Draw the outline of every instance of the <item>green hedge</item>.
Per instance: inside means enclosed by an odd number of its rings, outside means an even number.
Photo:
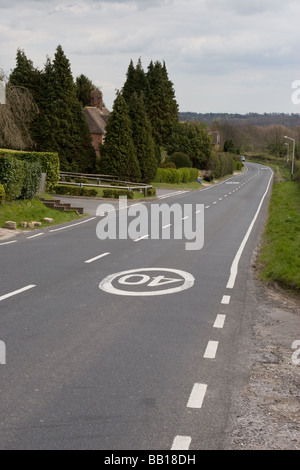
[[[32,163],[20,160],[9,154],[4,155],[0,155],[0,181],[4,188],[6,196],[8,200],[23,199],[33,199],[37,193],[40,186],[41,174],[41,166],[38,162]]]
[[[0,149],[0,157],[7,156],[13,156],[19,160],[25,160],[30,163],[39,163],[41,167],[42,172],[47,174],[46,181],[46,191],[51,190],[58,182],[60,178],[60,163],[59,158],[57,153],[45,152],[18,151],[14,150],[4,149]]]
[[[108,188],[103,190],[103,197],[106,198],[114,198],[118,199],[121,196],[125,196],[129,199],[133,199],[134,197],[134,192],[131,190],[121,190]]]
[[[2,204],[5,200],[5,194],[6,196],[4,187],[1,183],[0,186],[0,204]]]
[[[181,168],[177,169],[171,168],[158,168],[156,174],[154,182],[157,183],[179,183],[192,182],[197,180],[198,174],[198,169],[194,168]]]
[[[65,195],[81,196],[94,197],[98,195],[98,194],[97,190],[93,188],[82,187],[78,186],[66,185],[58,185],[53,188],[53,191],[56,193],[54,194]]]

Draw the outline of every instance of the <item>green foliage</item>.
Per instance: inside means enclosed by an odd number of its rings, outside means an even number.
[[[182,152],[175,152],[169,157],[169,161],[173,162],[175,164],[176,168],[183,168],[192,167],[192,162],[189,156],[186,154]]]
[[[31,163],[20,160],[11,155],[0,155],[0,181],[4,188],[8,200],[23,199],[29,199],[34,198],[40,186],[41,172],[41,165],[37,162]]]
[[[81,74],[80,76],[76,78],[76,95],[79,102],[81,103],[82,107],[89,106],[90,106],[91,97],[91,93],[92,91],[95,87],[91,81],[85,75]]]
[[[147,197],[152,197],[156,196],[156,188],[147,188]]]
[[[168,74],[165,63],[161,64],[158,60],[154,64],[151,60],[146,76],[147,80],[147,88],[145,91],[147,112],[151,122],[153,135],[156,145],[162,146],[166,143],[175,129],[178,123],[178,105],[175,98],[175,92],[173,87],[173,83],[169,80]]]
[[[5,192],[4,186],[1,183],[0,185],[0,204],[3,204],[5,200],[6,193]]]
[[[171,136],[166,147],[169,154],[171,155],[178,152],[186,154],[191,161],[193,166],[199,169],[206,169],[209,160],[212,154],[213,145],[211,136],[207,132],[207,128],[205,124],[185,122],[186,123],[178,123]]]
[[[100,151],[101,153],[101,171],[106,174],[116,174],[121,180],[136,181],[141,181],[141,174],[132,135],[132,130],[128,107],[122,95],[118,93],[114,103],[113,109],[110,115],[107,125],[105,142]]]
[[[141,181],[145,183],[152,181],[155,176],[157,167],[157,161],[155,153],[155,146],[152,134],[151,124],[146,111],[143,98],[143,95],[139,96],[135,92],[129,101],[129,115],[131,120],[132,136],[137,155],[138,160],[141,173]]]
[[[58,185],[53,188],[53,190],[55,194],[64,195],[81,196],[92,197],[96,197],[98,194],[97,190],[93,188],[76,186],[68,185]]]
[[[12,156],[19,160],[25,160],[31,163],[40,163],[42,173],[46,173],[46,191],[50,190],[56,185],[59,180],[60,176],[60,163],[59,158],[57,153],[47,152],[20,151],[8,150],[0,150],[0,156]]]
[[[154,182],[157,183],[174,183],[189,182],[196,181],[198,174],[198,170],[195,168],[182,168],[178,169],[168,168],[158,168]]]
[[[103,197],[106,198],[113,198],[117,199],[121,196],[125,196],[129,199],[133,199],[134,197],[134,192],[131,190],[121,190],[108,188],[103,190]]]
[[[212,179],[216,178],[217,179],[223,176],[228,175],[233,173],[234,169],[234,161],[237,156],[227,153],[214,153],[211,157],[206,168],[211,171]]]

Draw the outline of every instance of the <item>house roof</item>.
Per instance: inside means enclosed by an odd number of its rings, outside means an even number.
[[[106,126],[109,116],[109,112],[107,108],[103,107],[100,109],[96,107],[85,106],[84,111],[87,121],[91,134],[105,134],[105,130]]]

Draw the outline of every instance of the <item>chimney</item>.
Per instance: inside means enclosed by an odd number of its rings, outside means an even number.
[[[100,90],[96,89],[91,92],[91,106],[94,107],[98,108],[98,109],[102,110],[103,102],[102,97],[102,93]]]

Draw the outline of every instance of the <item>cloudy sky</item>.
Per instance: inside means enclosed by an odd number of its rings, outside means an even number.
[[[83,73],[102,89],[106,106],[111,110],[115,97],[115,91],[123,86],[130,59],[136,64],[140,57],[145,71],[151,61],[165,61],[170,79],[173,83],[180,111],[241,113],[256,112],[260,113],[269,112],[300,113],[300,105],[292,102],[292,83],[300,78],[300,0],[61,0],[0,0],[0,66],[8,75],[15,66],[16,51],[20,47],[39,69],[43,69],[47,56],[53,57],[57,46],[61,44],[66,55],[70,61],[74,78]]]

